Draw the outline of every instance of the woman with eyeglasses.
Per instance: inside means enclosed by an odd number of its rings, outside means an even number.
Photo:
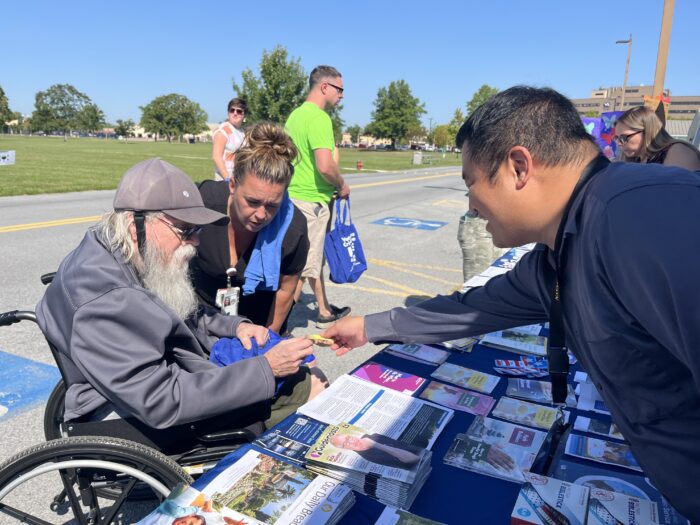
[[[297,155],[297,149],[288,134],[279,125],[261,121],[247,130],[244,145],[238,150],[232,178],[229,182],[208,180],[201,183],[199,189],[205,206],[230,216],[229,224],[204,228],[199,238],[198,254],[193,258],[191,266],[192,276],[200,302],[223,309],[236,303],[239,315],[249,318],[253,323],[268,327],[279,334],[286,331],[286,321],[293,305],[294,292],[305,264],[309,246],[306,223],[303,214],[296,208],[286,193],[294,171],[292,163]]]
[[[227,121],[221,124],[213,133],[213,149],[212,158],[215,164],[215,169],[214,180],[228,180],[232,177],[235,155],[242,145],[244,140],[245,134],[241,126],[245,121],[247,106],[246,102],[240,98],[234,98],[228,102],[228,117]]]
[[[669,166],[677,166],[693,171],[700,171],[700,151],[691,144],[683,140],[675,139],[665,130],[661,121],[654,111],[644,106],[638,106],[624,112],[617,121],[615,127],[616,135],[615,139],[621,150],[621,160],[631,162],[663,164]]]

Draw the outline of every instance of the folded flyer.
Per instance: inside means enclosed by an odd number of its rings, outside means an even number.
[[[316,442],[325,429],[327,425],[297,413],[293,418],[287,418],[254,441],[256,445],[272,453],[283,457],[297,464],[305,465],[304,457],[310,446]]]
[[[411,395],[414,393],[425,383],[426,379],[409,373],[399,371],[382,364],[374,362],[369,362],[356,370],[352,375],[378,385]]]
[[[574,422],[574,430],[602,435],[616,439],[624,440],[624,437],[619,430],[617,426],[614,422],[590,418],[582,416],[577,416]]]
[[[585,525],[590,488],[535,474],[524,472],[525,482],[521,487],[515,506],[511,515],[511,525]]]
[[[440,364],[446,361],[449,356],[449,351],[443,350],[429,346],[415,343],[409,343],[405,344],[393,344],[388,346],[383,350],[387,353],[415,361],[427,364]]]
[[[659,521],[656,503],[617,493],[598,489],[592,489],[590,494],[587,521],[587,525],[658,525]]]
[[[506,393],[507,396],[543,403],[552,403],[551,384],[549,381],[538,381],[529,379],[513,378],[509,378]],[[572,407],[576,407],[576,398],[572,387],[568,384],[568,394],[566,400],[566,405]]]
[[[529,426],[545,430],[549,430],[560,416],[560,410],[554,407],[541,405],[522,400],[506,397],[500,398],[492,413],[492,416],[507,420],[515,423]],[[565,421],[568,421],[569,412],[564,411],[563,416]]]
[[[490,394],[500,381],[499,377],[471,369],[451,363],[442,363],[431,375],[431,377],[458,385],[468,389],[488,394]]]
[[[617,466],[641,472],[642,470],[633,455],[629,446],[623,443],[602,440],[571,433],[567,441],[565,453],[573,456],[598,462]]]
[[[500,349],[518,353],[524,353],[539,356],[546,356],[546,352],[547,338],[542,336],[532,334],[529,328],[522,330],[516,328],[486,334],[482,337],[480,343],[489,346]]]
[[[435,381],[431,381],[428,385],[421,393],[419,397],[453,409],[470,413],[476,415],[487,415],[495,403],[495,399],[489,396],[460,388],[456,386],[448,385]]]

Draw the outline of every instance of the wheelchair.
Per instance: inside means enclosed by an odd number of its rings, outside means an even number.
[[[0,517],[5,514],[23,523],[47,525],[59,521],[84,525],[111,523],[132,523],[150,512],[180,483],[193,483],[193,477],[202,473],[240,445],[252,441],[257,435],[248,428],[227,429],[211,432],[197,428],[196,424],[186,425],[192,436],[185,449],[159,450],[152,440],[154,432],[164,436],[169,430],[156,431],[137,421],[124,425],[125,420],[88,422],[63,422],[63,411],[67,384],[58,351],[50,341],[46,340],[62,377],[48,398],[43,423],[46,442],[26,449],[0,464]],[[8,326],[23,321],[37,322],[35,312],[14,310],[0,314],[0,326]],[[54,274],[48,274],[41,277],[44,284],[51,282]]]

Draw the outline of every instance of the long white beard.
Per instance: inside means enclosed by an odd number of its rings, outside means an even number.
[[[142,278],[144,287],[152,292],[171,308],[180,319],[185,319],[196,311],[198,304],[197,297],[192,283],[189,276],[188,264],[190,259],[196,254],[196,248],[191,245],[180,246],[173,254],[168,261],[154,243],[147,243]]]

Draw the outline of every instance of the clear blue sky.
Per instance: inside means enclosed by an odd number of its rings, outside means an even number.
[[[212,122],[225,119],[226,102],[234,95],[232,84],[248,66],[256,73],[263,51],[281,43],[308,73],[317,64],[331,64],[342,72],[346,90],[342,117],[347,125],[369,123],[377,90],[394,80],[405,79],[427,110],[423,123],[447,123],[457,107],[463,107],[483,83],[502,89],[518,83],[552,87],[573,98],[587,97],[598,86],[622,85],[627,47],[614,42],[634,34],[628,84],[653,84],[664,0],[604,1],[517,0],[415,2],[351,1],[236,2],[133,0],[116,1],[2,1],[0,83],[9,98],[11,110],[32,113],[35,93],[57,83],[68,83],[85,93],[103,109],[109,122],[122,118],[140,119],[140,107],[159,95],[176,92],[201,104]],[[665,86],[675,95],[700,95],[700,69],[698,58],[700,0],[676,0]]]

